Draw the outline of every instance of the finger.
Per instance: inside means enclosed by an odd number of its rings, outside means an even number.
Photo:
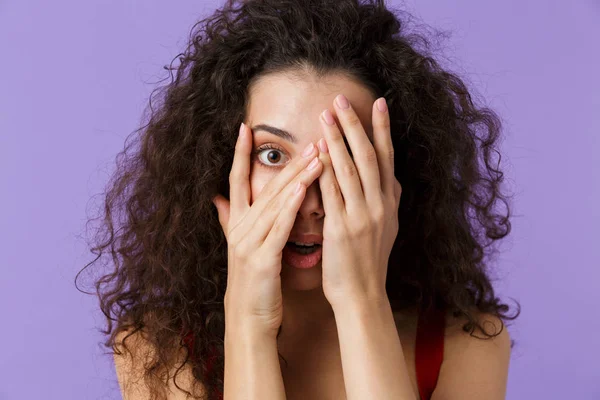
[[[377,155],[379,172],[381,177],[381,189],[385,197],[395,196],[394,179],[395,181],[394,168],[394,148],[392,142],[391,136],[389,115],[385,98],[382,97],[375,102],[373,106],[373,132],[375,148]],[[383,110],[381,112],[379,106]]]
[[[303,153],[302,157],[298,157],[291,162],[279,173],[265,185],[245,216],[244,220],[250,222],[243,227],[244,234],[248,233],[255,220],[261,218],[269,209],[269,203],[275,198],[309,165],[312,160],[316,158],[317,153],[316,146],[311,143],[312,146],[309,153]]]
[[[301,184],[299,188],[295,185],[285,204],[277,214],[275,219],[264,240],[263,247],[282,252],[288,240],[295,222],[298,211],[306,194],[306,189],[319,175],[322,170],[322,163],[319,162],[313,173],[311,179],[306,182],[301,181]]]
[[[335,174],[325,139],[321,138],[318,144],[320,151],[320,158],[323,165],[323,170],[319,178],[319,184],[322,195],[322,199],[324,211],[327,218],[335,220],[340,216],[340,211],[345,209],[344,202]]]
[[[364,197],[369,204],[376,200],[381,199],[381,188],[377,154],[366,133],[362,123],[349,101],[341,94],[336,97],[334,102],[337,115],[353,156],[353,161],[357,170]],[[336,165],[335,153],[333,149],[331,150],[334,168]],[[344,182],[340,182],[343,191]]]
[[[217,210],[219,222],[225,234],[227,241],[228,239],[228,231],[230,212],[230,202],[219,194],[212,200]]]
[[[231,171],[229,176],[231,209],[234,217],[234,222],[241,216],[245,214],[250,206],[250,202],[251,196],[249,180],[250,168],[250,156],[253,142],[252,137],[247,128],[242,122],[235,148],[234,157]]]
[[[274,224],[281,214],[288,216],[291,221],[290,230],[295,221],[299,206],[291,205],[295,200],[294,198],[297,194],[296,189],[299,182],[302,186],[302,191],[304,191],[320,176],[322,169],[322,164],[318,158],[314,157],[316,164],[308,164],[313,166],[312,169],[305,169],[298,178],[288,184],[288,185],[276,198],[272,199],[265,211],[255,222],[252,228],[252,237],[258,241],[258,245],[264,245],[264,243],[270,235],[274,235],[278,238],[271,238],[270,241],[273,245],[282,246],[277,250],[282,250],[290,235],[290,231],[281,229],[284,225],[275,227]]]
[[[354,163],[348,152],[342,135],[331,115],[330,110],[325,110],[320,117],[321,123],[325,132],[325,138],[335,174],[344,202],[344,209],[348,210],[364,207],[364,196],[358,172]]]
[[[398,208],[400,203],[402,191],[402,187],[399,181],[395,178],[394,179],[394,194],[396,202],[396,208]]]
[[[263,245],[266,248],[271,249],[271,253],[276,250],[278,255],[282,252],[288,240],[295,221],[296,216],[306,193],[306,188],[302,183],[293,193],[288,200],[287,206],[282,208],[281,212],[277,215],[275,220],[272,224],[272,226],[264,240]]]

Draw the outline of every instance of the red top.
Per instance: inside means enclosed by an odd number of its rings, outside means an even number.
[[[430,400],[432,394],[436,386],[439,373],[443,359],[444,345],[445,321],[445,314],[440,311],[435,311],[427,317],[420,314],[417,329],[415,347],[415,364],[418,387],[421,400]],[[192,352],[193,348],[193,335],[190,333],[184,337],[184,340]],[[211,369],[216,355],[212,354],[207,360],[207,369]],[[222,399],[222,394],[217,388],[217,393],[220,399]]]
[[[426,317],[420,314],[417,329],[415,348],[415,365],[420,398],[422,400],[430,400],[432,394],[436,386],[439,373],[443,359],[444,349],[445,319],[445,313],[441,311],[434,311]]]

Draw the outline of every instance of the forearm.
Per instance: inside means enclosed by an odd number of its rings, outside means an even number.
[[[411,400],[415,399],[407,369],[401,344],[394,320],[391,307],[387,298],[377,302],[349,305],[334,309],[339,338],[344,380],[348,400],[369,399]]]
[[[250,329],[244,329],[239,326],[226,329],[225,336],[224,398],[224,400],[252,399],[281,400],[286,398],[279,360],[278,358],[276,337],[271,337]]]

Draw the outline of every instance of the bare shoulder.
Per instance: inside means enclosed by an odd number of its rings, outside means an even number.
[[[478,327],[474,325],[473,333],[465,331],[463,328],[468,321],[467,317],[454,317],[450,311],[446,315],[446,319],[445,340],[451,344],[462,346],[471,346],[473,342],[481,345],[489,346],[491,342],[495,346],[510,346],[510,338],[508,330],[501,319],[492,314],[474,311],[473,316],[485,332],[485,333]],[[489,343],[485,345],[482,343]]]
[[[490,340],[480,329],[475,328],[473,336],[463,330],[463,326],[469,321],[466,317],[454,317],[450,311],[445,314],[445,344],[453,348],[467,345],[472,341],[481,341],[488,340],[488,343],[492,342],[497,345],[504,344],[510,345],[510,338],[507,328],[499,318],[491,314],[477,312],[473,312],[473,315],[488,335],[499,335]],[[417,308],[412,308],[394,312],[393,314],[398,330],[402,332],[407,331],[413,334],[415,333],[419,320],[419,314]]]
[[[145,382],[144,372],[155,356],[155,350],[142,331],[135,332],[131,336],[129,331],[123,331],[116,335],[116,347],[122,354],[113,354],[116,373],[121,392],[124,400],[140,400],[150,398],[150,392]],[[171,367],[166,368],[169,372],[162,371],[167,381],[164,385],[168,395],[167,400],[183,400],[188,398],[187,391],[198,397],[203,396],[205,392],[204,387],[193,376],[191,366],[188,362],[177,371],[185,359],[185,349],[181,348],[173,358]],[[128,336],[125,343],[130,352],[126,351],[123,347],[123,340]]]
[[[446,334],[444,342],[444,356],[437,386],[431,399],[446,398],[477,399],[481,398],[492,399],[504,399],[507,384],[511,347],[511,342],[508,330],[501,319],[491,314],[481,313],[474,313],[475,317],[488,335],[484,334],[477,326],[472,334],[463,330],[463,326],[468,322],[466,318],[456,318],[448,314],[446,320]]]

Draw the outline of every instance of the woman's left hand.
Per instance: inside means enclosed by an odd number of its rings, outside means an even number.
[[[319,154],[325,167],[319,179],[325,215],[323,231],[322,264],[323,273],[322,282],[324,294],[334,309],[351,301],[366,301],[387,299],[385,286],[389,256],[398,232],[398,209],[402,188],[394,173],[394,155],[390,130],[389,114],[383,97],[374,103],[372,112],[374,147],[371,143],[356,113],[343,95],[339,95],[334,102],[336,112],[354,158],[348,152],[342,135],[330,111],[326,109],[321,116],[328,152]],[[378,101],[384,105],[383,112],[377,108]],[[342,108],[345,99],[347,108]]]

